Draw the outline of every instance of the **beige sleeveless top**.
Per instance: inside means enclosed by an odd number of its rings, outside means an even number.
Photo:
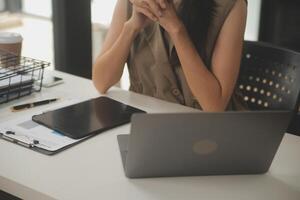
[[[130,90],[134,92],[158,98],[164,100],[177,103],[191,107],[202,109],[196,98],[193,95],[188,85],[181,66],[174,61],[174,56],[172,56],[174,50],[174,46],[168,35],[161,28],[158,23],[152,23],[139,33],[134,42],[131,48],[129,56],[127,61],[130,78]],[[235,4],[236,0],[215,0],[217,4],[216,11],[209,29],[206,45],[206,60],[210,63],[217,38],[222,27],[228,15]],[[132,13],[132,7],[130,2],[127,0],[128,4],[128,20]],[[228,109],[232,109],[232,102],[229,103]]]

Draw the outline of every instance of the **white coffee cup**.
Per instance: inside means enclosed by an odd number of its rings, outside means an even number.
[[[14,54],[18,56],[21,56],[22,44],[23,39],[21,35],[17,33],[7,32],[0,32],[0,51],[3,50]]]

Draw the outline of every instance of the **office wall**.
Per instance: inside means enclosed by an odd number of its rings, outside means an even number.
[[[5,7],[5,5],[4,0],[0,0],[0,11],[3,11]]]
[[[257,41],[259,37],[259,27],[260,23],[261,7],[261,1],[263,0],[249,0],[248,3],[248,12],[247,25],[246,29],[245,38],[246,40]]]
[[[291,0],[287,1],[279,0],[263,0],[262,3],[262,11],[261,22],[259,40],[273,44],[277,46],[284,47],[295,51],[300,52],[300,17],[299,13],[300,7],[300,0]]]
[[[100,0],[93,0],[92,3],[91,7],[92,11],[92,22],[100,23],[100,24],[105,26],[109,26],[113,13],[114,8],[117,1],[118,0],[110,0],[106,1]]]
[[[52,14],[52,0],[22,0],[23,12],[40,16],[44,17],[51,18]]]

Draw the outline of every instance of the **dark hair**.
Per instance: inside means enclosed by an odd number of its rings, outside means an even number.
[[[206,54],[205,49],[206,39],[207,41],[208,30],[212,20],[213,15],[214,17],[216,6],[216,2],[213,0],[182,0],[181,6],[180,7],[179,14],[187,30],[189,35],[197,50],[204,60],[205,64],[209,64],[207,60],[205,60],[206,56],[204,55]]]

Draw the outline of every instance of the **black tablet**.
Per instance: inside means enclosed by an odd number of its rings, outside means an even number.
[[[101,97],[66,107],[56,110],[33,116],[32,120],[38,123],[56,131],[64,135],[74,139],[80,139],[84,137],[89,136],[100,133],[107,130],[130,122],[131,115],[135,113],[146,113],[143,111],[138,109],[124,104],[114,100],[107,97]]]

